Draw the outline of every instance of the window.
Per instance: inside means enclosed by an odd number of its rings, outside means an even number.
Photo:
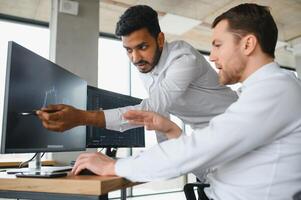
[[[99,38],[99,46],[98,50],[99,54],[98,61],[98,87],[107,90],[128,95],[130,94],[130,64],[127,56],[121,42],[117,40],[111,39]]]
[[[0,124],[2,124],[2,120],[4,92],[5,78],[6,70],[5,72],[6,67],[7,47],[8,41],[14,41],[23,46],[33,51],[46,58],[50,57],[49,56],[49,42],[50,34],[49,29],[37,26],[24,24],[19,23],[0,20],[0,28],[1,32],[0,43],[1,48],[0,49]],[[33,154],[0,154],[0,161],[16,161],[25,160],[31,157]],[[2,129],[1,127],[0,132],[1,134]]]

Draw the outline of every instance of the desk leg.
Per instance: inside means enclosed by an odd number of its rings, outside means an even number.
[[[126,200],[127,196],[127,189],[125,188],[123,189],[121,189],[121,200]]]

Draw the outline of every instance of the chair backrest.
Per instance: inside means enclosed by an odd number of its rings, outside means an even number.
[[[196,182],[194,183],[189,183],[185,184],[184,188],[184,192],[187,200],[196,200],[195,193],[194,195],[194,190],[195,186],[197,188],[197,192],[199,197],[197,198],[200,200],[209,200],[206,195],[203,188],[211,186],[209,184],[199,183],[201,182]]]
[[[301,200],[301,191],[298,192],[293,196],[293,200]]]

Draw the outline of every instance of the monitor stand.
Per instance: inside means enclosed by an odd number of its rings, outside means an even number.
[[[107,147],[105,152],[105,156],[106,155],[112,158],[116,158],[117,150],[117,148],[111,147]]]
[[[49,173],[56,172],[63,172],[70,171],[72,170],[72,166],[43,166],[42,168],[41,163],[41,154],[39,151],[36,156],[34,160],[33,161],[32,160],[33,164],[29,164],[27,168],[19,168],[9,169],[5,172],[8,174],[24,173],[28,173],[45,172]],[[34,166],[31,166],[32,165]]]

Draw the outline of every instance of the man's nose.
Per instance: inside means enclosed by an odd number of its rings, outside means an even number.
[[[211,62],[215,62],[217,58],[215,53],[214,50],[211,50],[209,57],[209,59]]]
[[[140,51],[134,50],[133,49],[132,56],[132,62],[135,63],[139,62],[141,60],[141,56],[139,52]]]

